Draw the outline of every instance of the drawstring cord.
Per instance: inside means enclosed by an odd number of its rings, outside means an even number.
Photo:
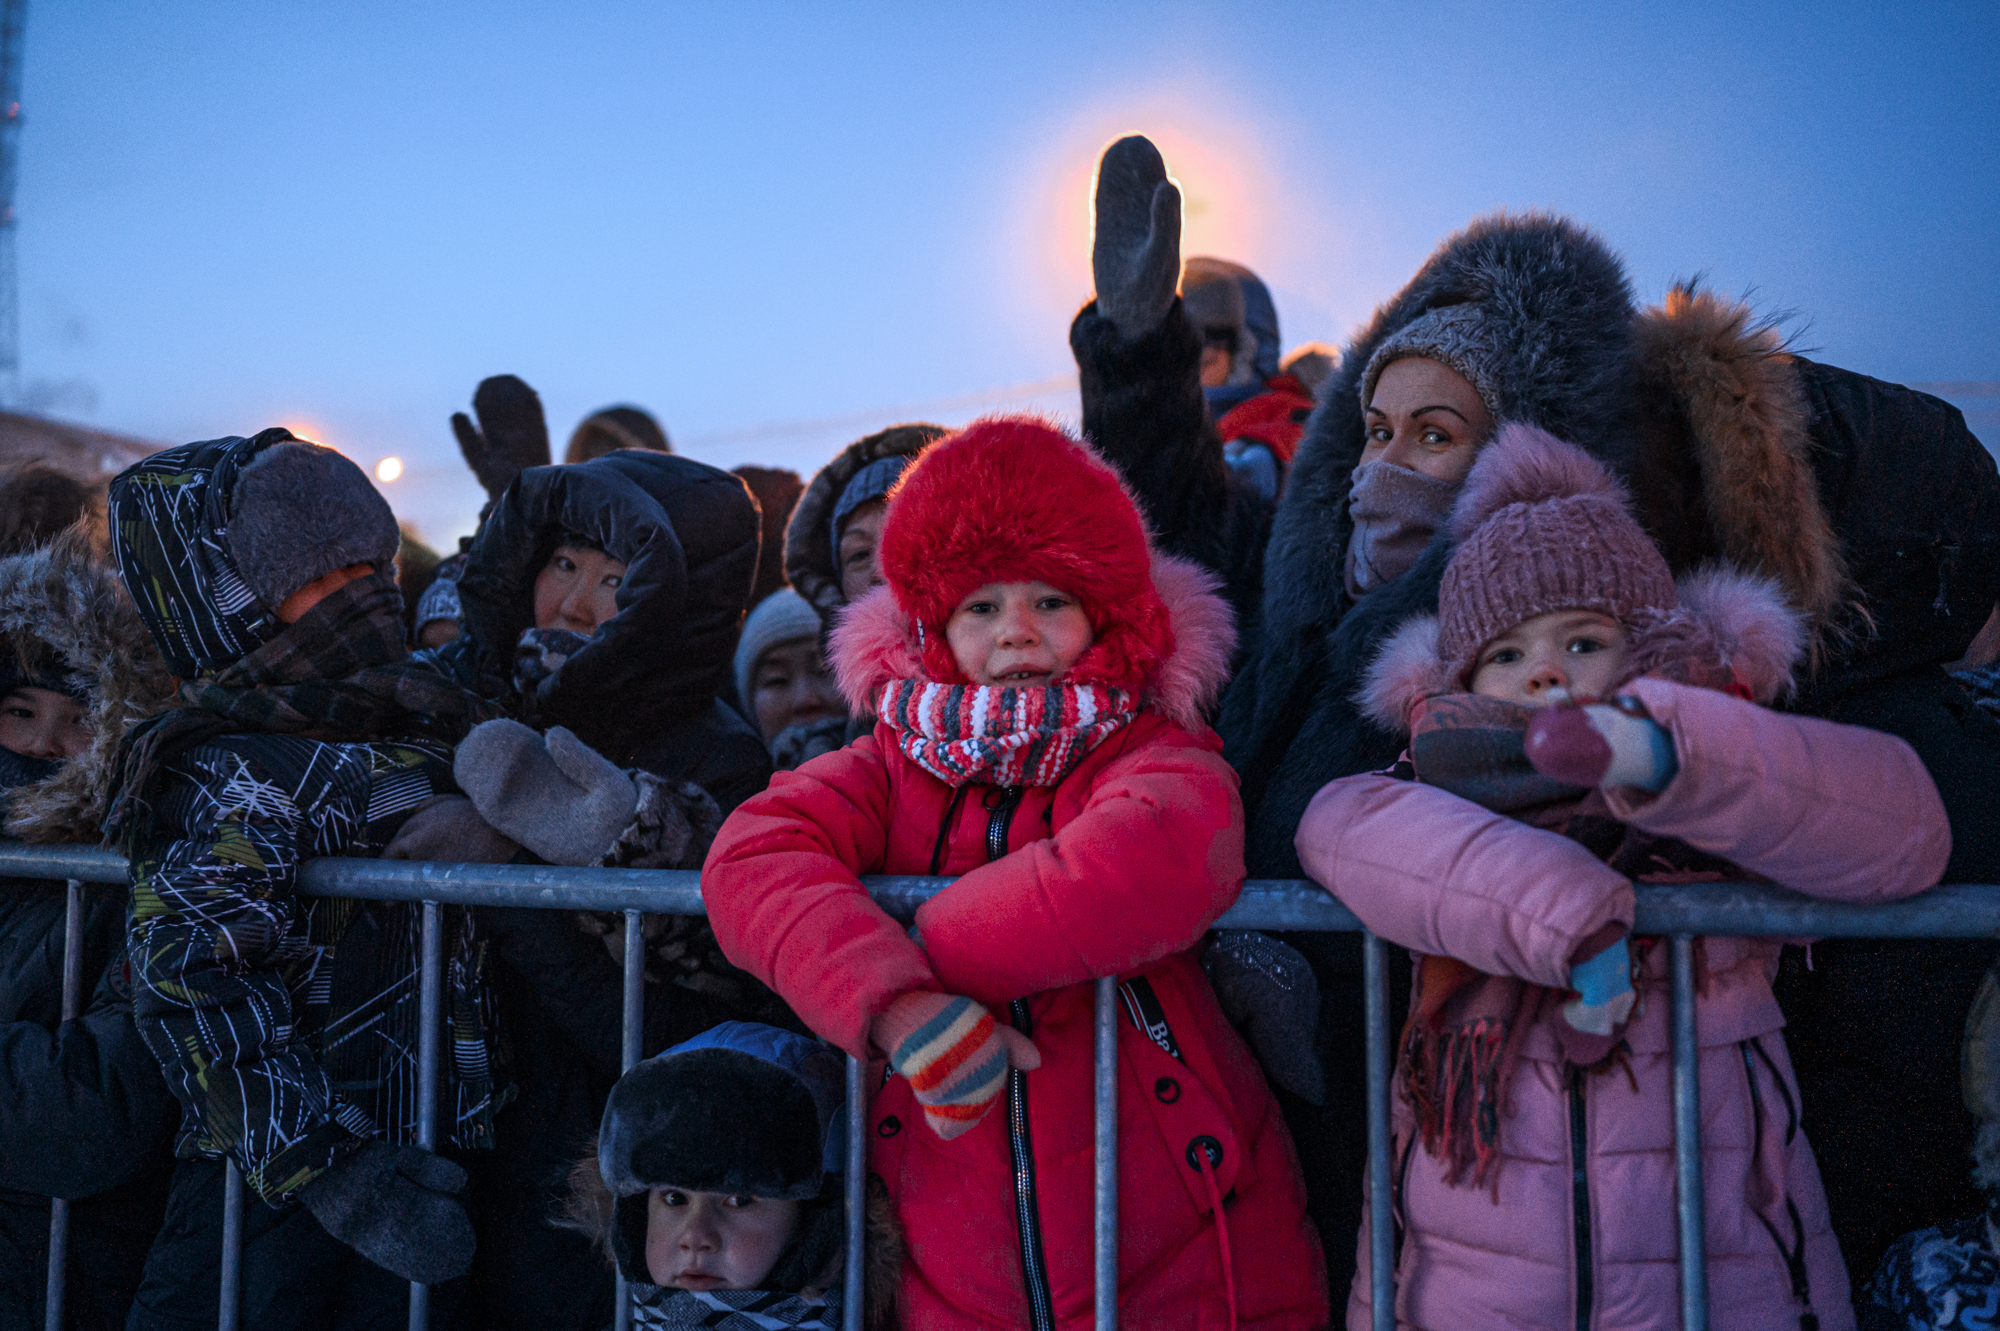
[[[1207,1152],[1198,1149],[1193,1152],[1197,1168],[1206,1183],[1211,1200],[1220,1249],[1226,1293],[1228,1299],[1231,1331],[1237,1331],[1237,1298],[1233,1275],[1231,1248],[1223,1204],[1213,1165]]]

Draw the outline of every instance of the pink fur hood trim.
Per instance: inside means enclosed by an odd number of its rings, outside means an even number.
[[[1167,609],[1175,645],[1144,694],[1142,705],[1160,712],[1185,730],[1198,731],[1208,725],[1208,716],[1227,678],[1237,639],[1232,610],[1219,594],[1220,580],[1196,564],[1155,551],[1150,569],[1154,588]],[[922,655],[912,624],[887,586],[881,586],[840,610],[831,637],[831,662],[837,683],[852,712],[871,715],[881,688],[892,680],[923,677]]]
[[[1794,669],[1805,648],[1805,621],[1773,580],[1718,565],[1697,570],[1677,581],[1679,607],[1658,613],[1634,632],[1630,649],[1630,677],[1641,677],[1693,656],[1713,660],[1726,668],[1755,701],[1766,704],[1791,692]],[[1438,618],[1427,614],[1408,619],[1383,643],[1355,699],[1369,719],[1392,733],[1407,734],[1410,709],[1425,697],[1464,691],[1465,683],[1438,654]]]

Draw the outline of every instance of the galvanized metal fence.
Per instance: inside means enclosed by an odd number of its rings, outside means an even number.
[[[1635,931],[1670,939],[1672,1061],[1682,1325],[1692,1331],[1708,1328],[1693,941],[1701,935],[1789,937],[2000,937],[2000,887],[1945,885],[1896,904],[1869,906],[1823,901],[1771,885],[1707,883],[1639,888]],[[305,895],[408,902],[421,904],[419,1144],[434,1148],[442,1047],[443,905],[496,906],[623,912],[625,919],[623,967],[623,1067],[640,1061],[644,979],[642,914],[705,915],[696,872],[325,859],[303,865],[300,888]],[[1390,1123],[1392,1044],[1387,945],[1319,886],[1305,881],[1251,880],[1216,928],[1363,933],[1369,1162],[1370,1272],[1374,1328],[1395,1328]],[[1096,985],[1094,1290],[1097,1328],[1114,1331],[1117,1324],[1117,979],[1105,976]],[[81,999],[81,884],[128,882],[124,858],[98,848],[0,843],[0,875],[69,880],[63,1018],[76,1017]],[[845,1328],[862,1327],[867,1081],[862,1063],[850,1057],[847,1072]],[[237,1329],[245,1189],[233,1161],[226,1167],[219,1328]],[[950,883],[942,877],[885,877],[865,880],[872,896],[892,918],[908,923],[922,903]],[[61,1331],[68,1244],[68,1204],[52,1202],[46,1328]],[[429,1288],[412,1284],[408,1316],[412,1331],[428,1327]],[[631,1304],[621,1279],[616,1304],[619,1331],[631,1326]]]

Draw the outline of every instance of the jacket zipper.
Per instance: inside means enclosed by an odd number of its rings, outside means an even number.
[[[1569,1083],[1570,1142],[1573,1172],[1573,1236],[1576,1267],[1575,1297],[1576,1301],[1575,1328],[1579,1331],[1590,1331],[1594,1299],[1594,1281],[1591,1208],[1588,1178],[1589,1157],[1583,1068],[1571,1067]]]
[[[1031,1331],[1056,1331],[1042,1238],[1025,1074],[1010,1067],[1007,1080],[1009,1143],[1014,1182],[1016,1216],[1030,1316]],[[1004,857],[1011,821],[1024,793],[1019,787],[999,789],[999,801],[990,806],[986,840],[988,862]],[[1010,1005],[1011,1024],[1024,1035],[1032,1036],[1032,1020],[1026,1000],[1017,998]]]

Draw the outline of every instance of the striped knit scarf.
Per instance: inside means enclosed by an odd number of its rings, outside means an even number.
[[[904,679],[883,686],[877,708],[879,719],[895,730],[904,755],[954,788],[974,783],[1007,787],[1056,785],[1097,745],[1137,715],[1137,699],[1124,691],[1096,685],[1059,684],[1031,689],[939,684],[923,679]]]

